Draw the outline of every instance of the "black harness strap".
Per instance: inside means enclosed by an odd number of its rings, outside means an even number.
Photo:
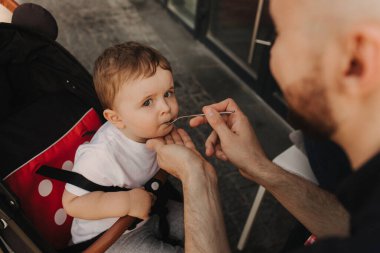
[[[43,165],[36,172],[37,174],[54,179],[64,182],[66,182],[91,192],[95,191],[112,192],[124,191],[128,191],[131,189],[114,186],[105,186],[97,184],[89,180],[82,175],[78,173],[72,171],[68,171],[63,169],[59,169]]]

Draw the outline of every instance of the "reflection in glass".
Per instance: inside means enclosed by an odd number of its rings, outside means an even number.
[[[174,12],[188,25],[192,28],[194,28],[196,10],[197,2],[199,0],[169,0],[168,5],[169,9],[170,9]]]
[[[210,23],[209,34],[212,38],[217,40],[246,63],[251,43],[252,35],[258,4],[258,0],[214,0],[212,6]]]

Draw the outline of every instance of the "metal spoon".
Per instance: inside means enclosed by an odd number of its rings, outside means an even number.
[[[174,124],[177,120],[185,118],[188,118],[200,116],[205,116],[205,114],[201,113],[203,114],[198,114],[186,115],[178,117],[173,120],[168,122],[168,124]],[[233,113],[236,111],[226,111],[222,112],[219,112],[220,115],[228,115]]]

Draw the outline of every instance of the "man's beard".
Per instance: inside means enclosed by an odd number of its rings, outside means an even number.
[[[320,83],[316,77],[320,75],[314,75],[314,78],[306,78],[301,81],[303,83],[287,86],[289,87],[293,87],[293,89],[288,89],[284,91],[284,94],[289,106],[289,113],[288,117],[289,121],[295,128],[303,130],[307,134],[313,137],[326,139],[331,137],[336,131],[336,125],[332,117],[326,93],[325,87]]]

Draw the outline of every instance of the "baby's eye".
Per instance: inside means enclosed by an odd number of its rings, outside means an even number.
[[[164,97],[170,97],[175,93],[171,91],[167,91],[164,95]]]
[[[151,99],[146,100],[143,104],[143,106],[150,106],[153,102],[153,100]]]

